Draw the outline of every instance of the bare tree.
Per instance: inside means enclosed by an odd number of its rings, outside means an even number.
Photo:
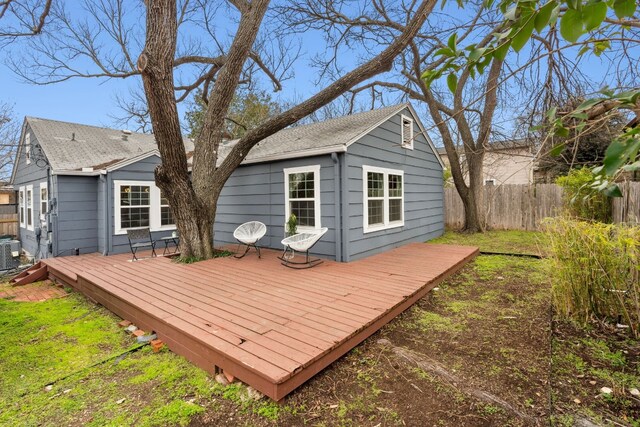
[[[52,0],[0,0],[0,46],[9,42],[17,38],[36,35],[41,33],[49,16],[52,5]]]
[[[31,44],[28,57],[13,61],[14,70],[26,79],[39,84],[63,81],[75,77],[89,77],[122,78],[141,75],[154,134],[163,162],[155,171],[156,182],[171,205],[181,237],[180,250],[184,257],[210,258],[213,254],[212,234],[217,202],[224,184],[256,143],[325,106],[351,88],[390,68],[396,56],[410,43],[436,4],[436,0],[424,0],[407,16],[402,29],[395,30],[387,43],[374,55],[328,84],[314,95],[272,117],[246,133],[222,160],[218,155],[230,105],[239,85],[252,81],[258,73],[271,81],[276,91],[287,77],[291,53],[296,54],[295,46],[268,30],[263,18],[269,9],[269,0],[232,0],[221,4],[204,1],[147,0],[146,5],[146,25],[143,32],[144,44],[140,47],[139,26],[134,10],[124,11],[130,4],[121,0],[105,0],[97,4],[86,2],[87,13],[97,22],[76,21],[60,7],[52,10],[60,24],[59,30],[44,43]],[[201,131],[195,138],[191,174],[183,142],[177,103],[197,88],[209,95]],[[226,39],[220,39],[214,24],[226,16],[235,23],[235,31]],[[135,51],[141,52],[134,65]]]
[[[472,232],[484,230],[485,224],[483,205],[483,162],[486,150],[492,141],[511,136],[520,129],[512,125],[511,135],[500,134],[498,114],[507,115],[517,109],[520,123],[528,130],[552,105],[563,102],[578,94],[589,79],[582,74],[578,65],[581,54],[572,56],[563,52],[571,46],[561,45],[555,28],[535,36],[525,55],[507,57],[506,61],[494,55],[481,65],[487,71],[478,76],[477,69],[460,64],[448,77],[445,84],[437,79],[447,58],[439,53],[448,49],[455,50],[466,44],[473,50],[481,51],[490,46],[504,29],[502,14],[487,8],[485,3],[467,2],[464,10],[444,11],[430,19],[398,58],[392,72],[385,74],[385,79],[369,81],[351,90],[353,100],[364,95],[375,103],[384,103],[391,93],[402,99],[411,99],[426,107],[434,132],[444,146],[451,165],[451,174],[465,209],[465,231]],[[348,2],[332,1],[328,7],[319,7],[313,0],[299,0],[284,7],[288,14],[295,17],[296,28],[303,31],[309,28],[323,30],[327,35],[327,40],[337,51],[339,45],[352,45],[358,43],[365,47],[387,40],[390,32],[403,29],[403,17],[411,8],[411,4],[396,4],[375,0],[359,3],[359,15],[354,20],[342,12]],[[617,80],[637,78],[637,73],[627,71],[637,66],[637,61],[609,61],[619,66],[608,71],[616,71]],[[592,39],[577,48],[598,50],[598,39]],[[621,48],[634,38],[622,36]],[[324,67],[328,68],[337,61],[333,57]],[[616,40],[615,35],[610,34],[606,40]],[[506,117],[515,124],[516,117]],[[430,82],[429,75],[437,78]],[[541,147],[542,152],[550,147]]]
[[[13,112],[12,106],[6,103],[0,103],[0,181],[7,182],[11,174],[19,137],[20,130],[20,126]]]
[[[490,35],[497,25],[490,20],[484,8],[480,6],[470,22],[458,23],[441,15],[424,26],[395,63],[394,72],[388,79],[369,81],[351,90],[353,101],[357,94],[367,94],[374,103],[385,92],[400,92],[403,98],[408,98],[426,105],[451,162],[451,171],[456,187],[465,207],[465,230],[472,232],[483,231],[484,223],[481,207],[483,200],[483,175],[482,166],[485,148],[488,144],[492,130],[493,119],[497,104],[498,80],[503,69],[503,61],[491,61],[487,77],[480,81],[472,79],[468,70],[463,72],[457,83],[453,96],[446,97],[446,93],[428,85],[422,78],[423,71],[437,68],[442,62],[431,59],[437,50],[447,46],[447,39],[451,33],[462,28],[467,28],[463,38],[477,36],[485,27]],[[302,0],[291,4],[287,7],[288,13],[296,17],[297,25],[300,29],[311,28],[322,29],[329,35],[329,43],[361,42],[365,45],[386,40],[395,31],[402,31],[404,27],[403,17],[412,9],[401,4],[392,7],[380,0],[374,0],[361,6],[360,13],[354,20],[341,12],[343,2],[332,2],[325,8],[314,6],[315,2],[311,0]],[[488,34],[478,42],[478,47],[486,44],[492,39]],[[472,95],[477,96],[473,107],[468,107]]]

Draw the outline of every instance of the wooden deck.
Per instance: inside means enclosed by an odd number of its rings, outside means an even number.
[[[190,264],[179,264],[161,256],[131,263],[129,254],[105,257],[95,254],[42,260],[47,265],[50,278],[66,283],[125,319],[131,320],[144,330],[155,331],[170,349],[211,373],[220,368],[276,400],[282,398],[361,342],[414,303],[445,278],[458,270],[479,253],[477,248],[450,245],[410,244],[363,260],[347,263],[328,261],[310,270],[292,270],[281,265],[275,251],[264,250],[262,260],[252,252],[243,259],[221,258]]]

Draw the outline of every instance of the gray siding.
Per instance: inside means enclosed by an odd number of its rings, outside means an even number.
[[[116,196],[114,192],[114,181],[119,180],[146,181],[155,182],[154,173],[155,167],[161,163],[160,158],[154,155],[111,172],[107,176],[108,206],[106,213],[106,217],[109,222],[108,227],[110,231],[108,238],[108,242],[109,254],[125,253],[130,252],[129,242],[126,234],[122,235],[115,234],[115,219],[114,202]],[[151,233],[154,240],[171,235],[172,230],[165,230],[163,231],[158,231]],[[157,245],[161,254],[164,247],[159,241]],[[100,233],[104,233],[103,229]]]
[[[372,131],[350,147],[346,156],[346,184],[344,201],[347,205],[348,218],[346,222],[348,239],[346,250],[348,255],[345,260],[355,260],[411,242],[425,241],[436,237],[444,233],[442,168],[414,119],[414,150],[401,148],[400,131],[400,113]],[[363,234],[363,165],[400,170],[404,171],[404,226]],[[409,110],[405,110],[403,114],[410,116]]]
[[[74,249],[79,249],[81,254],[97,252],[98,248],[98,176],[56,176],[56,185],[57,217],[54,229],[54,235],[57,235],[57,244],[55,250],[56,256],[73,255]]]
[[[322,156],[259,164],[252,164],[239,167],[232,175],[224,187],[218,203],[215,224],[215,245],[238,243],[233,237],[233,232],[237,226],[245,222],[255,220],[263,222],[267,227],[267,234],[260,242],[262,246],[278,249],[282,249],[281,241],[284,237],[285,209],[284,168],[320,165],[321,215],[321,226],[330,229],[313,248],[314,253],[323,257],[336,258],[336,227],[335,204],[334,165],[330,155]]]
[[[23,139],[27,132],[30,133],[32,160],[30,164],[26,164],[26,158],[24,146],[22,146],[14,167],[16,168],[13,184],[16,191],[21,187],[31,185],[33,186],[34,231],[26,229],[26,217],[25,219],[25,228],[19,227],[19,237],[23,249],[30,254],[35,256],[37,254],[41,257],[45,257],[47,253],[46,240],[46,230],[43,229],[40,246],[40,252],[38,250],[35,232],[36,227],[42,227],[40,219],[40,184],[47,182],[48,170],[48,166],[44,157],[40,152],[37,137],[26,124],[25,131],[22,135]],[[36,164],[35,157],[39,156],[42,160]],[[20,142],[24,143],[24,139]]]

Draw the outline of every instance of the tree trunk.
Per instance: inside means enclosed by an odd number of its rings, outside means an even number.
[[[474,154],[472,159],[468,159],[467,165],[468,169],[469,184],[468,189],[464,195],[460,194],[464,206],[465,216],[465,221],[463,231],[469,233],[484,232],[486,225],[484,203],[483,166],[483,162],[484,152],[478,154]]]
[[[202,130],[196,138],[191,177],[189,173],[186,154],[181,132],[174,89],[173,73],[177,34],[177,17],[176,0],[147,0],[146,33],[145,47],[138,60],[138,69],[141,73],[155,137],[163,163],[155,169],[156,182],[171,206],[180,236],[179,249],[183,257],[208,258],[213,256],[213,225],[219,196],[225,183],[253,146],[262,140],[327,104],[355,85],[391,68],[394,59],[408,44],[422,26],[435,4],[435,0],[423,0],[412,19],[392,43],[376,56],[335,81],[305,101],[268,120],[242,137],[218,167],[218,149],[221,142],[224,119],[247,58],[254,43],[269,2],[265,0],[237,3],[242,13],[237,33],[226,57],[225,65],[217,76],[215,86],[210,98]]]

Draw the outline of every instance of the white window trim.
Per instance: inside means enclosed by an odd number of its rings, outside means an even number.
[[[39,202],[40,200],[39,208],[39,212],[41,220],[45,220],[45,216],[48,212],[48,201],[49,195],[48,190],[48,186],[47,182],[42,182],[44,183],[40,183],[39,194]],[[46,200],[42,201],[42,189],[46,190]],[[42,207],[43,202],[47,203],[46,204],[46,208],[43,212]]]
[[[312,172],[314,173],[314,197],[315,227],[303,226],[297,226],[298,231],[310,231],[319,230],[321,227],[321,200],[320,177],[320,165],[311,165],[309,166],[291,168],[287,168],[283,169],[284,177],[285,210],[285,221],[282,223],[285,224],[291,213],[290,209],[289,186],[289,174]],[[295,199],[298,200],[305,200],[303,199]]]
[[[25,218],[26,226],[27,230],[34,231],[34,200],[33,185],[27,185],[25,193]],[[31,199],[29,205],[29,199],[26,195],[31,191]],[[29,225],[28,219],[30,219],[31,225]],[[29,215],[29,208],[31,209],[31,213]]]
[[[21,229],[26,227],[26,193],[25,188],[26,187],[22,186],[20,187],[19,188],[19,193],[18,204],[20,201],[20,193],[22,196],[22,202],[19,207],[19,213],[18,211],[20,225]],[[20,210],[22,210],[22,216]]]
[[[31,142],[30,133],[27,132],[25,136],[25,154],[26,164],[30,164],[31,162]]]
[[[413,118],[405,115],[401,115],[401,144],[402,148],[413,150],[414,148],[414,122]],[[405,119],[411,123],[411,127],[410,144],[405,144],[404,141],[405,140],[404,135],[404,123]]]
[[[120,180],[114,180],[113,196],[114,206],[114,233],[117,235],[126,235],[126,229],[121,229],[120,202],[120,187],[129,185],[132,186],[150,186],[150,232],[172,230],[176,230],[176,226],[172,225],[160,226],[161,220],[160,189],[156,186],[154,181],[142,181]]]
[[[389,229],[404,226],[405,216],[405,186],[404,171],[363,165],[362,167],[363,173],[363,233],[367,233]],[[368,225],[368,203],[369,199],[368,194],[368,181],[367,176],[368,172],[378,173],[382,173],[384,182],[383,213],[383,224]],[[389,174],[401,176],[402,182],[402,202],[401,206],[402,216],[402,220],[389,222],[389,195],[388,180]],[[371,198],[372,199],[381,199],[379,198]]]

